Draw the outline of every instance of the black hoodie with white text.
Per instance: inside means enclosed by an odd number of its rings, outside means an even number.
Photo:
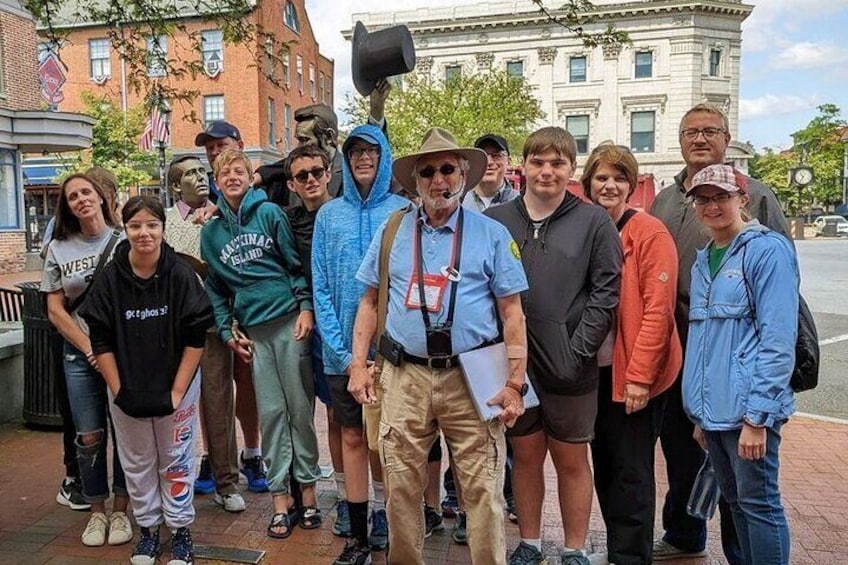
[[[129,261],[130,243],[126,240],[118,245],[113,259],[94,282],[80,312],[89,325],[93,354],[113,353],[116,359],[121,388],[113,402],[130,417],[154,417],[165,416],[173,412],[171,391],[185,347],[204,348],[207,329],[214,324],[213,311],[202,284],[192,267],[180,258],[167,243],[162,242],[162,250],[155,274],[145,280],[134,274]]]

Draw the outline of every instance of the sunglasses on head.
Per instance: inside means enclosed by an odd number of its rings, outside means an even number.
[[[310,174],[317,181],[321,180],[326,172],[326,169],[323,167],[316,167],[309,170],[304,170],[292,176],[297,181],[301,183],[305,183],[308,179]]]
[[[432,166],[428,166],[418,171],[418,176],[423,177],[421,178],[429,179],[433,177],[438,170],[441,174],[446,177],[452,175],[458,167],[450,163],[446,163],[441,165],[438,169]]]

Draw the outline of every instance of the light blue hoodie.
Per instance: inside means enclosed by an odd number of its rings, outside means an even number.
[[[710,275],[708,247],[698,251],[691,273],[689,328],[682,383],[684,408],[691,420],[706,431],[725,431],[741,428],[744,419],[756,425],[772,426],[787,419],[794,412],[795,402],[790,380],[794,366],[798,320],[799,282],[798,266],[792,243],[754,220],[733,239],[715,276]],[[751,305],[757,314],[754,321]]]
[[[313,282],[313,300],[318,327],[323,341],[323,358],[326,374],[344,374],[351,362],[353,325],[360,300],[365,290],[365,285],[356,280],[356,273],[374,235],[392,212],[408,205],[409,201],[390,192],[392,177],[392,153],[386,137],[379,128],[363,124],[352,131],[343,148],[343,197],[332,200],[321,207],[317,216],[314,230],[312,256]],[[363,202],[351,173],[347,150],[357,137],[381,148],[376,177],[368,197]]]

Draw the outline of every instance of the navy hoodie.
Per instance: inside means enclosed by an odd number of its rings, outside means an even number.
[[[113,259],[94,282],[80,310],[81,315],[89,325],[92,349],[95,354],[113,353],[116,358],[121,387],[114,403],[131,417],[158,417],[173,413],[171,391],[185,347],[204,348],[207,329],[213,325],[213,311],[201,282],[190,265],[179,258],[167,243],[162,242],[162,252],[155,274],[147,279],[140,278],[133,273],[128,257],[130,245],[127,240],[118,245]]]

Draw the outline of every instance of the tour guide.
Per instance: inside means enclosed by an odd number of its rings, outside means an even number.
[[[380,450],[388,485],[389,564],[422,564],[424,524],[422,496],[427,478],[427,456],[440,428],[453,455],[454,470],[468,506],[468,539],[473,563],[505,563],[502,486],[505,445],[503,425],[511,426],[524,409],[526,354],[525,324],[519,294],[528,287],[517,246],[503,226],[479,214],[462,210],[460,203],[464,188],[475,186],[485,171],[486,154],[477,149],[459,148],[450,132],[435,127],[426,132],[419,152],[394,161],[394,176],[409,192],[417,192],[423,204],[405,213],[390,254],[388,316],[380,350],[384,355],[390,348],[399,355],[387,355],[380,378],[384,391],[380,429]],[[360,404],[375,401],[373,375],[367,366],[368,350],[375,337],[379,279],[379,256],[384,226],[375,236],[356,277],[367,285],[355,322],[349,390]],[[488,403],[502,407],[500,421],[483,422],[477,413],[455,356],[500,339],[496,311],[500,314],[509,360],[508,384]]]

